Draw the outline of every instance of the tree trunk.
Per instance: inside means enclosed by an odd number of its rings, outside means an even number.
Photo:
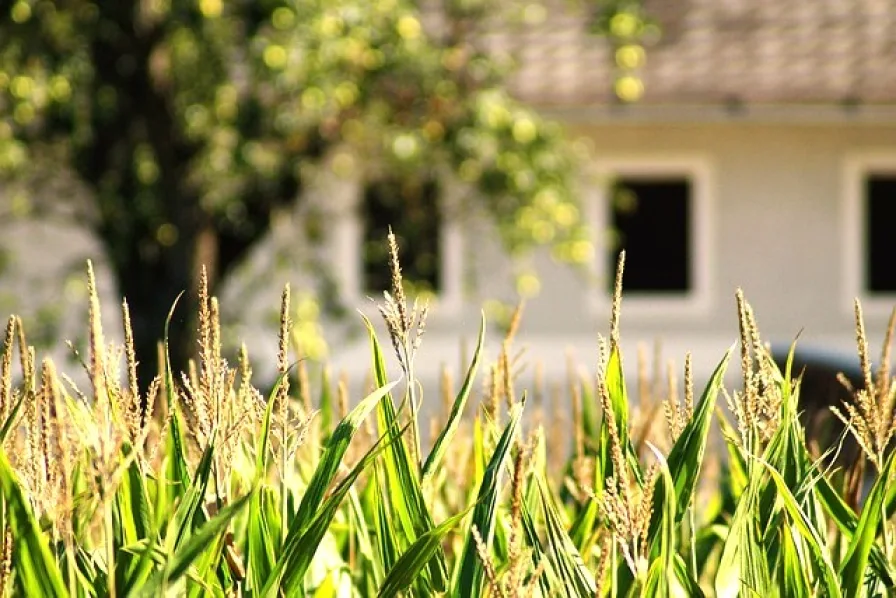
[[[169,248],[154,247],[155,251],[139,251],[139,243],[135,243],[135,250],[129,251],[121,246],[107,246],[120,294],[127,300],[130,307],[136,354],[139,361],[138,374],[140,389],[145,391],[154,377],[161,372],[157,349],[158,343],[164,339],[166,322],[176,299],[183,293],[168,324],[167,346],[173,373],[178,380],[179,373],[186,370],[189,359],[195,357],[198,348],[196,332],[198,284],[201,267],[207,265],[210,294],[215,291],[217,280],[217,233],[212,225],[199,223],[193,224],[183,221],[178,224],[179,240]]]
[[[188,360],[196,354],[196,294],[201,266],[208,268],[209,293],[269,230],[271,213],[279,207],[296,202],[299,182],[291,161],[277,175],[253,176],[233,200],[243,202],[243,218],[237,223],[201,204],[203,189],[198,189],[190,170],[200,147],[186,135],[175,113],[174,91],[151,75],[150,60],[165,31],[159,27],[147,29],[135,23],[138,14],[133,1],[103,3],[104,34],[92,39],[91,57],[94,68],[95,105],[91,109],[91,136],[74,150],[74,168],[95,191],[99,217],[95,232],[104,244],[120,293],[130,304],[141,391],[145,391],[159,371],[157,344],[163,338],[168,311],[179,294],[185,292],[173,315],[168,332],[168,349],[175,377],[187,366]],[[138,178],[134,165],[136,155],[150,147],[158,171],[152,180]],[[244,140],[263,133],[248,115],[239,128]],[[115,89],[113,106],[99,100]],[[173,227],[174,237],[159,234],[163,227]],[[255,105],[239,112],[251,115]]]

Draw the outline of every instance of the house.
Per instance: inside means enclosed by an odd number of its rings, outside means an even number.
[[[583,207],[597,235],[590,277],[553,263],[545,253],[535,256],[542,291],[528,302],[518,344],[526,346],[529,362],[542,364],[546,377],[563,378],[569,348],[584,366],[597,359],[597,334],[608,332],[610,283],[617,247],[610,241],[621,238],[628,256],[622,318],[623,347],[632,373],[638,344],[661,339],[664,355],[682,364],[685,351],[692,351],[698,379],[705,379],[737,335],[734,289],[742,286],[756,313],[765,341],[787,345],[799,334],[801,346],[838,355],[855,356],[853,298],[861,299],[873,348],[879,345],[896,295],[896,238],[891,225],[896,216],[896,6],[889,0],[750,0],[645,0],[646,10],[660,25],[662,37],[647,48],[645,63],[636,70],[644,89],[638,103],[621,103],[614,92],[613,48],[606,39],[589,34],[582,18],[560,0],[538,21],[512,28],[498,25],[480,32],[480,42],[493,51],[516,56],[519,66],[511,92],[592,142],[594,177],[583,175]],[[441,216],[424,219],[439,231],[425,239],[430,264],[404,265],[429,278],[437,296],[421,352],[418,375],[434,382],[443,363],[457,370],[461,339],[474,340],[482,304],[490,298],[513,300],[515,292],[506,273],[511,269],[485,219],[451,210],[464,188],[447,186],[440,195]],[[314,190],[331,234],[325,250],[347,304],[377,315],[367,299],[376,268],[365,256],[365,243],[381,234],[382,227],[366,231],[362,211],[370,192],[360,182],[322,172]],[[332,356],[334,367],[360,377],[370,363],[365,339],[340,341]],[[255,354],[273,353],[276,343],[249,321],[240,328]],[[275,233],[273,243],[288,246],[289,230]],[[259,303],[275,308],[277,288]]]
[[[615,229],[628,254],[622,315],[622,341],[632,372],[636,345],[661,339],[664,354],[681,364],[686,351],[693,351],[698,378],[704,379],[737,335],[734,291],[742,286],[756,313],[764,339],[786,347],[799,334],[801,347],[855,363],[854,298],[860,298],[875,356],[896,298],[896,238],[891,224],[896,218],[896,7],[887,0],[841,1],[647,0],[646,9],[663,31],[637,71],[644,93],[636,103],[621,103],[614,92],[613,48],[606,39],[590,35],[582,18],[561,1],[539,21],[515,27],[489,26],[478,40],[491,50],[516,56],[519,66],[511,92],[590,141],[594,149],[593,172],[626,192],[588,178],[583,185],[583,205],[598,236],[592,263],[594,277],[582,277],[538,255],[542,291],[527,304],[521,340],[533,362],[541,361],[549,374],[563,375],[568,347],[587,365],[595,358],[597,333],[608,331],[610,283],[616,252],[613,235],[599,232]],[[472,338],[480,304],[488,298],[514,295],[499,275],[508,268],[485,224],[461,224],[446,216],[441,224],[439,300],[422,350],[437,356],[421,363],[456,362],[458,330]],[[363,305],[363,222],[356,209],[364,193],[349,181],[330,181],[327,196],[343,201],[330,212],[338,232],[332,249],[346,292]],[[359,355],[349,351],[341,365],[354,364]],[[473,292],[463,293],[468,276],[476,282]]]

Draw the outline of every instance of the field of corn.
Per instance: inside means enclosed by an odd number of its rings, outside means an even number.
[[[891,441],[896,384],[890,382],[888,338],[878,367],[872,372],[860,306],[856,305],[858,351],[866,382],[837,412],[861,452],[850,462],[809,449],[799,417],[799,372],[780,371],[763,346],[752,310],[739,291],[735,297],[741,344],[722,357],[702,395],[694,395],[690,359],[685,359],[682,400],[672,371],[667,392],[652,403],[630,408],[619,345],[621,279],[618,283],[608,337],[595,339],[596,371],[569,381],[571,414],[544,414],[517,385],[519,355],[513,346],[518,310],[494,364],[481,364],[486,321],[457,392],[449,379],[435,392],[415,385],[414,360],[425,329],[426,307],[405,300],[395,242],[391,239],[393,286],[379,306],[390,338],[382,343],[369,320],[371,392],[360,400],[326,375],[312,389],[306,362],[290,354],[289,287],[282,298],[278,379],[267,397],[255,389],[245,349],[233,367],[222,358],[217,301],[200,284],[196,361],[182,375],[165,366],[146,393],[138,389],[127,304],[123,305],[125,346],[106,346],[90,267],[89,351],[84,364],[91,386],[81,390],[49,360],[38,362],[18,318],[9,318],[0,365],[0,585],[4,596],[624,596],[883,596],[896,589],[892,518],[896,504]],[[442,400],[445,415],[427,424],[429,441],[422,442],[421,401]],[[722,388],[725,369],[739,351],[744,383],[735,389]],[[396,358],[403,376],[388,380],[386,362]],[[706,451],[712,436],[720,436],[727,451]],[[820,445],[834,452],[846,441],[842,436]]]

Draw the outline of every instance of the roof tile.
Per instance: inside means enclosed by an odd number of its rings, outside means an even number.
[[[647,61],[638,73],[646,86],[642,103],[704,103],[736,101],[746,103],[837,103],[847,101],[896,104],[896,3],[892,0],[708,0],[645,0],[645,10],[661,25],[662,39],[647,48]],[[513,24],[492,21],[482,25],[478,39],[490,51],[508,54],[516,58],[518,65],[510,90],[522,99],[543,106],[575,106],[616,102],[613,93],[614,68],[609,40],[588,33],[585,19],[563,0],[552,0],[544,21],[537,24]]]

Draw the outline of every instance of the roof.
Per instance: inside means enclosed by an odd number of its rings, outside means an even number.
[[[645,86],[640,104],[896,104],[896,2],[889,0],[644,0],[646,14],[657,22],[662,33],[658,42],[647,46],[646,63],[637,72]],[[518,62],[518,69],[511,86],[512,93],[524,101],[546,107],[572,107],[615,103],[613,50],[608,39],[588,33],[586,20],[565,0],[551,0],[553,5],[540,22],[486,27],[479,40],[488,50],[512,55]]]

